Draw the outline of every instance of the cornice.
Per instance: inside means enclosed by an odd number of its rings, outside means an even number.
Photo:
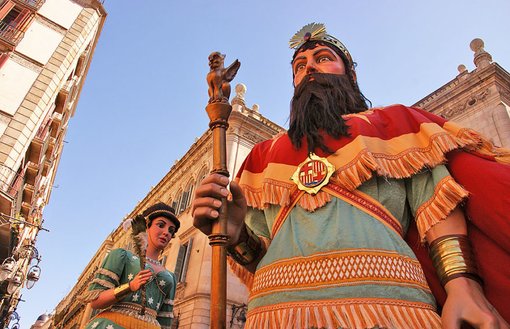
[[[473,71],[466,76],[461,76],[456,78],[414,104],[413,106],[417,106],[438,114],[443,114],[440,112],[449,112],[445,115],[450,117],[458,113],[469,106],[474,105],[470,103],[486,98],[491,87],[496,86],[500,92],[508,88],[505,86],[510,86],[510,75],[500,66],[496,62],[482,69]]]
[[[35,20],[39,23],[62,35],[65,35],[67,31],[67,29],[66,29],[60,25],[54,22],[50,19],[46,17],[39,14],[35,15]]]
[[[88,8],[93,8],[97,10],[102,16],[106,16],[108,14],[107,13],[103,5],[104,0],[101,1],[97,0],[70,0],[73,2],[83,7]]]
[[[40,74],[43,68],[43,64],[40,63],[18,52],[15,51],[10,54],[10,59],[15,62],[24,67],[28,68],[34,72],[38,74]]]

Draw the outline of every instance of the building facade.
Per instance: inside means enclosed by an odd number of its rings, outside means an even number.
[[[162,201],[173,206],[181,223],[181,228],[160,257],[164,265],[176,274],[178,282],[175,301],[173,327],[178,328],[209,328],[211,269],[211,250],[207,237],[193,227],[190,205],[195,188],[212,169],[212,133],[208,131],[195,141],[195,142],[181,159],[177,161],[166,175],[130,213],[126,218],[132,218],[154,203]],[[230,117],[227,138],[228,169],[231,174],[237,172],[244,159],[255,144],[271,137],[284,129],[259,114],[256,104],[251,109],[245,105],[244,98],[246,87],[240,83],[236,88],[236,97],[232,100],[233,110]],[[80,304],[76,298],[85,290],[107,254],[114,248],[132,248],[131,239],[120,223],[98,250],[81,275],[72,290],[56,307],[53,324],[55,328],[83,328],[94,313],[90,306]],[[244,285],[229,271],[227,280],[228,290],[228,307],[227,322],[232,321],[232,328],[241,328],[244,323],[243,318],[248,293]],[[234,319],[230,316],[234,312]]]
[[[0,0],[0,265],[0,328],[5,327],[21,296],[21,288],[29,288],[38,280],[40,272],[39,262],[41,258],[35,246],[37,235],[43,227],[43,210],[49,200],[67,129],[69,119],[73,116],[106,15],[102,2],[95,0]]]
[[[128,217],[134,216],[155,202],[162,201],[172,204],[177,211],[182,225],[180,231],[162,255],[162,259],[167,268],[176,274],[178,281],[174,312],[174,328],[209,329],[211,269],[211,249],[208,244],[208,238],[193,228],[190,206],[192,196],[196,187],[212,168],[212,148],[211,133],[207,132],[192,145],[187,153],[172,167],[168,173],[133,210]],[[420,107],[483,133],[497,145],[510,147],[510,75],[496,63],[492,62],[491,56],[483,48],[483,42],[477,38],[470,44],[474,52],[475,69],[469,73],[463,65],[459,66],[459,75],[449,82],[415,104]],[[250,109],[245,105],[244,96],[246,89],[243,85],[237,85],[236,96],[232,102],[234,109],[229,121],[230,126],[227,132],[228,171],[235,174],[255,143],[272,137],[284,130],[259,114],[257,105]],[[80,305],[75,298],[86,289],[95,271],[109,251],[117,247],[130,248],[129,238],[120,226],[108,237],[87,266],[72,290],[55,308],[54,328],[82,328],[93,314],[89,306]],[[243,328],[248,293],[242,283],[229,271],[227,282],[227,327],[232,328]]]
[[[510,74],[498,64],[492,61],[492,56],[484,50],[484,42],[480,39],[474,39],[469,46],[474,53],[475,68],[470,73],[462,63],[458,68],[459,73],[454,79],[416,103],[414,105],[458,123],[462,126],[471,128],[483,134],[496,145],[510,149]]]

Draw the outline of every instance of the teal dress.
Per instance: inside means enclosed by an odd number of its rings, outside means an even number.
[[[249,313],[245,328],[308,328],[312,327],[339,328],[441,328],[440,319],[436,312],[435,300],[429,289],[420,265],[415,256],[400,234],[373,216],[336,197],[332,197],[330,202],[312,212],[307,211],[297,205],[293,208],[275,236],[271,236],[271,228],[280,209],[278,205],[270,205],[264,210],[250,208],[246,222],[256,234],[268,241],[268,250],[259,263],[255,272],[248,305]],[[357,189],[380,203],[394,216],[405,233],[412,218],[434,199],[437,192],[450,177],[445,166],[438,166],[407,179],[393,179],[381,177],[373,177]]]
[[[86,329],[156,328],[170,328],[173,317],[173,307],[176,285],[176,279],[174,274],[166,269],[154,274],[153,279],[145,285],[146,293],[146,310],[144,315],[140,315],[141,303],[141,290],[130,293],[121,300],[96,315],[87,325]],[[132,280],[140,270],[140,261],[138,257],[128,250],[118,248],[110,252],[97,272],[87,292],[82,298],[85,303],[96,299],[102,291],[117,287]],[[146,268],[155,271],[148,262]]]

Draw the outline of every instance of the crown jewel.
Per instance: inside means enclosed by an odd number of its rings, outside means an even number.
[[[337,39],[331,35],[327,34],[325,25],[321,23],[311,23],[304,26],[290,39],[289,44],[290,48],[294,49],[297,51],[302,45],[308,41],[322,41],[334,46],[340,50],[346,57],[352,67],[353,62],[352,58],[349,52],[342,42]]]

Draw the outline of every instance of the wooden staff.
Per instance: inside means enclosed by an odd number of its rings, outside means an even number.
[[[236,60],[228,68],[224,68],[224,61],[225,55],[218,52],[213,52],[209,57],[209,65],[211,69],[207,76],[207,80],[209,85],[209,104],[205,107],[210,120],[209,126],[212,131],[213,139],[213,172],[229,177],[229,173],[227,168],[226,147],[226,132],[228,128],[228,121],[232,108],[228,101],[230,93],[230,87],[229,82],[232,81],[240,66],[240,62]],[[210,328],[215,329],[226,329],[226,286],[227,278],[226,247],[229,237],[227,233],[228,212],[227,211],[227,200],[224,196],[222,199],[222,205],[219,212],[219,219],[213,222],[212,233],[208,236],[212,251],[211,293]]]

